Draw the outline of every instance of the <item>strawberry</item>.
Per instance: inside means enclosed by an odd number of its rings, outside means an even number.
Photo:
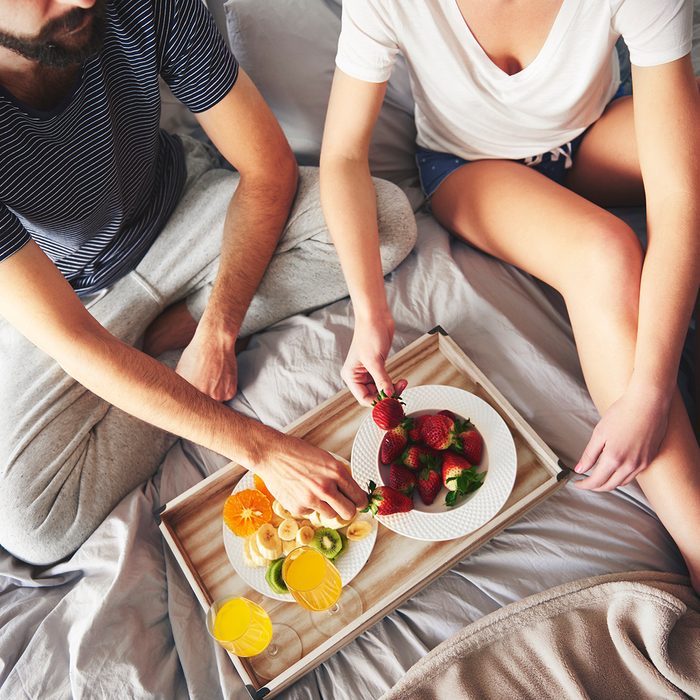
[[[407,432],[406,425],[407,421],[404,421],[394,428],[390,430],[385,434],[380,446],[380,461],[384,464],[390,464],[400,456],[407,444]]]
[[[431,454],[428,448],[421,445],[409,445],[401,456],[400,460],[403,465],[414,471],[416,471],[422,467],[425,461]]]
[[[390,487],[408,496],[412,496],[416,483],[416,475],[404,466],[400,464],[392,464],[390,468],[388,484]]]
[[[455,505],[459,496],[465,495],[476,490],[482,485],[485,474],[477,472],[464,457],[450,452],[447,452],[444,457],[442,467],[442,482],[449,492],[446,497],[445,504],[449,506]]]
[[[403,402],[397,394],[388,397],[382,389],[373,404],[372,417],[377,426],[384,430],[390,430],[396,427],[404,419],[405,415],[403,408]]]
[[[454,428],[455,424],[453,420],[447,416],[438,414],[427,416],[421,425],[420,435],[424,444],[436,450],[445,450],[452,445],[455,437]]]
[[[443,484],[449,491],[456,491],[456,483],[452,482],[448,483],[448,481],[457,478],[463,471],[471,469],[471,465],[465,457],[451,452],[446,452],[443,459],[442,470],[442,478]]]
[[[471,464],[480,464],[483,452],[483,438],[473,424],[469,420],[465,421],[461,421],[456,425],[456,430],[458,438],[461,443],[456,445],[466,457]]]
[[[374,515],[389,515],[403,512],[407,512],[413,509],[413,499],[388,486],[377,486],[372,480],[368,484],[368,506],[361,512],[370,512]]]
[[[426,466],[421,469],[417,476],[416,486],[421,499],[425,505],[429,505],[433,503],[442,486],[440,475],[437,470]]]
[[[429,415],[423,415],[412,418],[412,427],[409,428],[408,433],[408,438],[411,442],[415,443],[421,441],[420,432],[422,425]]]

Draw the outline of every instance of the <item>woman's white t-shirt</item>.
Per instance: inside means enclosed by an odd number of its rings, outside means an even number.
[[[690,52],[692,39],[692,2],[688,0],[564,0],[547,38],[536,58],[519,72],[511,76],[496,66],[473,37],[455,0],[345,0],[336,64],[344,73],[367,82],[383,82],[389,79],[397,54],[401,51],[407,63],[414,97],[418,145],[436,151],[451,153],[468,160],[487,158],[519,159],[542,153],[573,140],[598,119],[619,86],[619,67],[614,44],[622,35],[630,51],[631,63],[640,67],[658,65],[678,59]]]

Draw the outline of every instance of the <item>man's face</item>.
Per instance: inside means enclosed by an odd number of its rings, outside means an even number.
[[[0,46],[9,49],[27,59],[51,67],[61,68],[81,63],[101,49],[104,38],[106,0],[0,0]]]

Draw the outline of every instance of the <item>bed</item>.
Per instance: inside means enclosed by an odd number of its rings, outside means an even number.
[[[193,444],[176,443],[154,478],[126,496],[84,545],[70,559],[44,569],[28,566],[0,550],[0,698],[248,698],[227,656],[208,639],[200,606],[160,536],[156,515],[158,507],[225,464],[225,459]],[[399,70],[392,81],[371,156],[375,173],[401,183],[415,207],[419,234],[415,251],[387,280],[388,297],[396,316],[395,351],[440,323],[568,466],[575,463],[598,416],[584,387],[570,329],[556,297],[529,277],[454,240],[422,209],[411,157],[412,122],[405,75]],[[608,494],[589,494],[567,486],[449,571],[281,695],[287,700],[376,698],[393,687],[418,660],[469,623],[522,598],[584,577],[639,570],[685,574],[678,550],[635,484]],[[301,162],[317,159],[325,99],[339,23],[337,0],[230,0],[227,10],[229,34],[240,60],[276,111]],[[342,388],[339,371],[352,336],[352,309],[346,299],[305,316],[294,316],[254,336],[239,357],[239,392],[231,407],[280,429]],[[188,116],[174,110],[166,94],[166,117],[171,128],[191,130]],[[643,211],[619,212],[644,236]],[[223,7],[215,6],[217,17],[224,18]],[[277,73],[286,64],[285,82]]]

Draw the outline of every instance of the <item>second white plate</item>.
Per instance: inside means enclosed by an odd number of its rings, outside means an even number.
[[[415,507],[412,511],[379,517],[383,525],[398,533],[414,539],[432,541],[450,540],[464,535],[480,527],[497,514],[506,502],[513,488],[517,469],[517,456],[513,438],[501,416],[487,403],[473,394],[455,387],[436,385],[426,385],[407,389],[402,394],[407,415],[435,412],[447,409],[463,419],[470,419],[484,438],[484,454],[478,471],[487,471],[483,485],[452,508],[444,505],[445,489],[431,506],[425,507],[418,496],[414,496]],[[380,464],[378,456],[381,442],[385,432],[379,428],[368,414],[361,424],[353,444],[351,462],[353,476],[361,488],[366,488],[370,480],[383,485],[388,477],[388,468]]]

